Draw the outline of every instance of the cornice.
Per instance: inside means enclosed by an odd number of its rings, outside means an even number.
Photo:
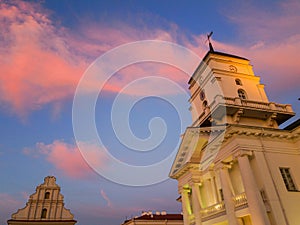
[[[219,151],[214,161],[217,165],[220,161],[219,160],[226,158],[226,155],[231,155],[235,157],[244,153],[252,156],[252,151],[264,151],[278,153],[282,152],[281,150],[277,150],[272,147],[268,146],[263,146],[259,144],[256,144],[250,141],[248,144],[243,143],[242,145],[239,145],[238,142],[231,142],[232,139],[238,137],[252,137],[258,139],[272,139],[278,141],[282,140],[294,143],[295,139],[300,139],[300,131],[298,130],[291,131],[279,129],[271,128],[264,128],[260,127],[234,124],[234,125],[219,126],[211,127],[191,127],[187,128],[186,134],[195,135],[195,134],[202,135],[200,134],[207,135],[211,133],[220,132],[215,134],[217,134],[203,149],[218,147],[223,149],[224,148],[228,149],[228,151]],[[178,179],[189,171],[197,171],[201,169],[199,162],[190,161],[185,163],[170,177],[174,179]],[[285,153],[288,154],[299,154],[293,146],[288,147],[287,145]],[[236,143],[232,146],[227,146],[231,143]]]
[[[260,81],[260,77],[252,74],[243,73],[239,72],[235,72],[235,73],[222,69],[219,69],[215,68],[211,70],[218,75],[220,75],[232,77],[246,78],[251,80]]]
[[[237,136],[238,136],[259,137],[277,139],[282,139],[291,140],[300,137],[300,132],[292,132],[285,130],[279,129],[265,128],[252,126],[238,125],[229,125],[225,131],[224,139],[223,143],[224,143],[231,139],[232,137]]]
[[[198,163],[194,163],[188,162],[184,164],[181,168],[176,171],[176,173],[171,176],[170,177],[174,179],[178,179],[179,178],[187,172],[189,171],[195,171],[200,172],[199,168],[200,164]],[[192,173],[194,172],[190,172]]]

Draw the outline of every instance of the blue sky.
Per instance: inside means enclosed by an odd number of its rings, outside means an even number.
[[[58,0],[40,1],[2,1],[0,3],[0,100],[1,104],[0,111],[0,175],[1,179],[0,192],[0,224],[4,224],[17,209],[24,207],[28,197],[47,175],[54,175],[62,189],[66,205],[74,213],[79,225],[86,224],[94,225],[101,224],[111,225],[122,223],[126,217],[138,215],[144,210],[165,210],[169,212],[181,212],[181,206],[177,201],[177,181],[166,179],[162,182],[147,186],[133,187],[115,183],[94,172],[83,159],[77,146],[73,131],[72,118],[72,104],[78,82],[90,65],[100,56],[121,45],[136,41],[151,40],[166,41],[179,44],[193,51],[202,59],[207,50],[206,35],[213,30],[212,42],[216,50],[239,55],[250,59],[256,73],[264,84],[270,101],[292,105],[297,115],[289,123],[299,117],[300,109],[298,100],[300,79],[299,58],[300,54],[299,1],[227,1],[225,5],[223,1],[81,1]],[[180,109],[188,114],[187,89],[188,75],[173,67],[151,62],[129,65],[116,72],[106,83],[101,91],[96,105],[95,118],[97,130],[105,148],[117,159],[130,165],[147,166],[161,161],[177,149],[182,131],[181,126],[189,126],[190,119],[182,121],[180,117],[180,110],[157,96],[163,96],[181,103]],[[116,135],[111,123],[112,106],[118,94],[122,96],[121,108],[136,97],[141,99],[132,107],[129,117],[124,121],[129,123],[134,135],[142,140],[152,136],[151,130],[148,126],[151,119],[159,117],[164,120],[166,135],[163,141],[149,152],[136,151],[124,145]],[[161,76],[167,80],[177,83],[183,89],[163,85],[153,80],[153,76]],[[151,80],[142,80],[143,84],[126,92],[123,88],[131,85],[137,80],[151,76]],[[105,167],[105,158],[100,155],[97,163]],[[120,175],[128,176],[123,171],[115,171]],[[151,174],[145,174],[150,180]],[[140,54],[136,51],[129,54]]]

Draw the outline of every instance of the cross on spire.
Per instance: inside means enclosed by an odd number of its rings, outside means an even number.
[[[210,39],[213,33],[213,31],[212,31],[208,34],[207,35],[207,40],[209,43],[209,50],[210,52],[214,52],[213,46],[212,45]]]

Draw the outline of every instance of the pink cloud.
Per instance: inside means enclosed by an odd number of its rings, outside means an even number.
[[[39,109],[45,104],[63,100],[71,96],[78,80],[86,65],[84,61],[74,57],[68,46],[63,29],[57,29],[48,17],[46,12],[39,5],[35,3],[16,1],[18,2],[6,3],[1,2],[0,13],[0,24],[1,28],[0,35],[4,38],[1,40],[0,57],[1,74],[0,79],[0,101],[6,104],[10,110],[17,114],[22,116],[31,110]]]
[[[86,162],[82,156],[77,146],[69,144],[59,140],[55,140],[52,144],[37,143],[34,149],[30,148],[25,148],[23,151],[24,154],[31,155],[34,157],[46,156],[46,160],[52,164],[57,170],[61,172],[65,175],[72,178],[85,178],[91,175],[92,171],[93,171]],[[104,154],[93,146],[92,145],[84,144],[85,148],[89,149],[89,153],[86,153],[86,158],[87,156],[89,162],[92,162],[93,165],[101,165],[101,166],[105,165],[105,161]]]
[[[101,195],[106,202],[108,207],[110,208],[114,207],[113,206],[111,201],[103,189],[101,189],[100,192]]]
[[[93,60],[108,50],[121,44],[144,39],[155,39],[169,41],[174,41],[174,37],[175,28],[168,31],[157,29],[146,29],[142,31],[125,24],[117,25],[120,27],[108,27],[102,24],[86,24],[76,32],[60,26],[60,27],[51,20],[49,12],[36,3],[16,1],[17,2],[5,3],[1,2],[0,13],[0,23],[1,29],[0,34],[3,38],[0,49],[0,64],[1,68],[0,85],[0,100],[5,110],[9,110],[19,116],[23,116],[33,110],[37,110],[48,104],[54,104],[54,114],[57,114],[62,106],[61,102],[72,98],[78,82],[84,71]],[[116,92],[129,82],[132,70],[127,73],[122,74],[122,80],[115,79],[106,86],[106,90]],[[140,69],[133,69],[136,73],[145,72],[145,68],[141,67]],[[158,68],[153,72],[158,73],[160,69]],[[176,80],[179,76],[171,77]]]
[[[115,22],[113,26],[86,22],[75,31],[54,23],[51,19],[50,12],[46,10],[36,3],[16,1],[11,3],[0,3],[0,23],[1,29],[0,34],[2,38],[0,48],[0,64],[2,72],[0,76],[0,101],[4,110],[8,110],[22,117],[33,110],[37,110],[48,104],[52,105],[54,117],[60,113],[64,101],[72,99],[78,82],[85,70],[92,61],[102,54],[115,47],[129,42],[150,39],[169,41],[182,44],[203,57],[206,52],[205,35],[192,35],[182,31],[175,25],[169,22],[169,29],[151,28],[146,27],[140,28],[134,27],[127,24]],[[300,5],[299,1],[289,1],[278,4],[281,13],[265,12],[254,7],[230,14],[228,18],[239,27],[238,33],[242,37],[247,36],[252,38],[252,44],[247,43],[240,45],[224,43],[213,40],[215,49],[247,57],[252,61],[255,70],[266,74],[271,79],[265,80],[280,92],[284,91],[288,87],[295,87],[299,80],[299,70],[297,66],[300,49],[299,31],[295,28],[300,20],[298,12]],[[185,86],[188,77],[178,70],[165,65],[147,63],[143,65],[134,65],[121,69],[105,86],[105,91],[118,92],[126,85],[142,76],[162,76]],[[176,90],[164,88],[156,88],[163,94],[177,94]],[[134,90],[128,94],[136,95],[142,93],[144,88]],[[150,89],[160,84],[149,82],[144,84]],[[92,81],[87,84],[87,88],[99,89]],[[286,79],[281,79],[283,72]]]

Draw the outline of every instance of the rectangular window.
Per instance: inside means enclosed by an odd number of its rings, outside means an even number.
[[[222,201],[224,201],[224,199],[223,190],[221,189],[219,189],[219,193]]]
[[[290,168],[279,168],[280,170],[280,172],[286,187],[288,191],[297,191],[297,189],[290,172]]]

